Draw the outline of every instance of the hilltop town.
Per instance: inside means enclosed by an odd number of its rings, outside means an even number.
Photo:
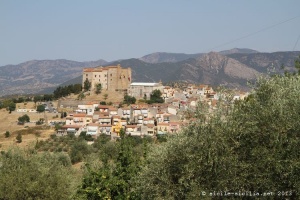
[[[220,96],[225,95],[224,91],[214,91],[211,86],[202,84],[198,85],[194,84],[189,84],[183,88],[167,86],[164,86],[161,81],[157,83],[141,82],[131,82],[131,68],[122,68],[119,64],[118,66],[112,66],[92,68],[84,68],[83,73],[82,88],[85,89],[84,96],[92,95],[94,100],[88,100],[84,99],[80,100],[63,99],[58,102],[58,111],[68,110],[69,111],[62,127],[57,130],[57,135],[61,135],[74,134],[78,137],[82,131],[87,134],[96,137],[102,134],[110,135],[112,139],[119,137],[119,133],[122,127],[127,134],[134,136],[153,136],[160,134],[177,133],[193,119],[193,114],[199,101],[206,105],[211,109],[216,109]],[[110,96],[117,93],[123,97],[125,96],[136,99],[130,103],[117,99],[108,103],[95,100],[104,94]],[[243,99],[249,94],[246,92],[230,90],[231,102],[235,100]],[[159,91],[160,97],[163,100],[159,103],[155,102],[148,103],[155,91]],[[48,123],[54,123],[53,120]]]

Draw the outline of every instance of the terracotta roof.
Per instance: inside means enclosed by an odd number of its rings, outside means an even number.
[[[79,128],[82,126],[78,125],[65,125],[61,127],[63,128],[61,129],[74,128]]]
[[[156,125],[161,126],[169,126],[169,123],[159,123]]]
[[[93,72],[94,68],[84,68],[83,71],[86,72]]]
[[[85,117],[86,115],[86,113],[77,113],[72,115],[74,116],[72,117]]]
[[[109,116],[108,112],[100,112],[100,115],[105,116]]]
[[[101,109],[108,109],[110,107],[107,105],[99,105],[98,108]]]
[[[153,128],[154,126],[154,124],[147,124],[146,126],[149,128]]]
[[[87,124],[87,126],[99,126],[101,124],[95,123],[91,123]]]
[[[101,115],[100,117],[99,115],[99,119],[110,119],[112,117],[106,116]]]
[[[136,128],[138,126],[136,125],[127,125],[124,127],[129,128]]]
[[[100,124],[99,127],[111,127],[113,125],[104,124]]]

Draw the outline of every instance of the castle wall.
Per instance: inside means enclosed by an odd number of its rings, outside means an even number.
[[[114,91],[123,91],[127,90],[131,82],[131,69],[129,68],[124,69],[119,65],[117,66],[100,67],[96,68],[85,68],[83,71],[83,75],[82,86],[84,86],[84,83],[87,78],[91,83],[91,91],[94,91],[96,88],[96,84],[101,83],[102,87],[103,90]]]

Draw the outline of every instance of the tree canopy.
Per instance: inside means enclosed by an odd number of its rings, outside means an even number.
[[[252,94],[245,101],[237,101],[231,110],[220,102],[219,109],[213,113],[208,114],[203,107],[199,107],[196,113],[197,121],[186,128],[179,134],[171,138],[163,145],[153,147],[141,172],[137,178],[138,182],[136,188],[142,199],[199,199],[204,198],[203,194],[209,195],[210,192],[217,191],[239,192],[252,191],[262,196],[264,192],[273,191],[276,197],[284,195],[294,198],[300,194],[300,169],[300,122],[299,118],[300,108],[299,100],[300,76],[283,76],[277,75],[270,78],[263,78],[259,80]],[[282,191],[287,192],[282,195]]]
[[[131,104],[135,104],[136,100],[136,98],[128,95],[125,95],[124,98],[123,103],[128,105]]]
[[[73,186],[71,176],[73,173],[70,162],[64,162],[69,159],[63,154],[37,153],[32,150],[22,151],[19,149],[11,149],[0,155],[1,166],[0,169],[0,199],[46,199],[71,199],[72,192],[75,188]]]
[[[84,81],[84,90],[86,91],[90,90],[91,86],[91,82],[87,79]]]
[[[154,89],[150,95],[150,100],[148,100],[148,103],[164,103],[164,99],[162,98],[162,94],[160,90],[156,89],[155,90]]]
[[[40,113],[45,111],[45,106],[43,105],[38,105],[36,111]]]
[[[23,124],[27,122],[30,122],[30,117],[26,114],[24,114],[24,115],[18,118],[18,122],[23,123]]]

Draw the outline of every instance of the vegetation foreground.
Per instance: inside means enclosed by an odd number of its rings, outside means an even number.
[[[33,147],[27,150],[13,149],[1,153],[0,178],[0,199],[179,199],[282,199],[298,199],[300,191],[300,122],[299,118],[300,112],[300,75],[285,74],[284,76],[277,75],[269,78],[263,78],[258,81],[253,93],[245,101],[238,101],[232,104],[225,98],[220,103],[218,109],[211,113],[204,105],[199,104],[195,115],[197,119],[180,133],[163,138],[137,138],[126,135],[121,131],[121,138],[114,142],[101,135],[92,146],[86,144],[84,135],[76,140],[52,138],[53,142],[38,143]],[[82,177],[73,169],[71,163],[84,161],[84,172]],[[61,147],[49,153],[45,151],[46,147],[42,144],[55,144],[58,140]]]

